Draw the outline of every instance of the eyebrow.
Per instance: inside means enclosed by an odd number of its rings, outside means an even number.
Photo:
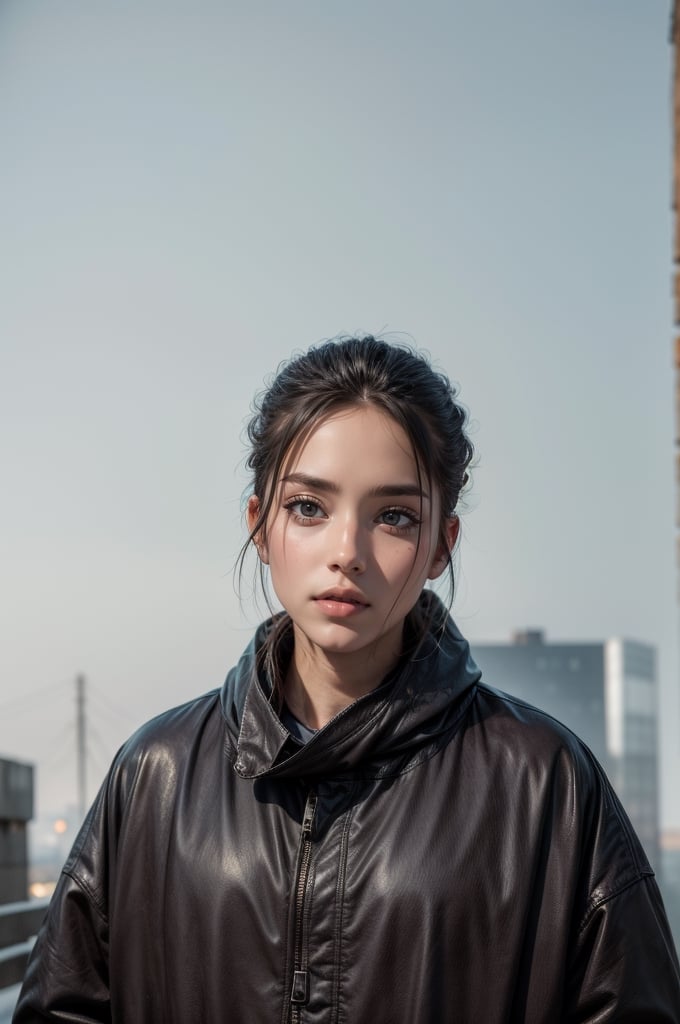
[[[429,501],[429,495],[416,484],[410,483],[389,483],[370,488],[369,495],[378,497],[415,496]],[[332,481],[302,473],[291,473],[281,478],[281,484],[292,483],[307,487],[313,490],[322,491],[332,494],[340,493],[340,487]]]

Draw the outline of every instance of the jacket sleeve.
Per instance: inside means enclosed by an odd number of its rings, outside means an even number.
[[[649,862],[626,814],[599,765],[593,760],[594,774],[586,782],[582,777],[579,784],[590,793],[580,868],[582,899],[577,900],[578,914],[573,918],[566,986],[564,1021],[573,1024],[680,1024],[680,972],[676,951],[660,893]]]
[[[570,974],[569,1010],[565,1017],[569,1024],[603,1024],[615,1021],[620,1024],[680,1024],[680,976],[677,957],[658,887],[653,876],[649,875],[639,879],[593,908],[581,927],[575,941],[575,953]]]
[[[115,762],[85,820],[63,869],[30,957],[12,1024],[36,1024],[40,1021],[72,1021],[81,1024],[104,1024],[112,1020],[109,987],[109,951],[108,884],[114,853],[118,798],[121,769]]]
[[[103,1024],[111,1021],[108,980],[108,925],[104,916],[78,882],[64,871],[56,889],[30,958],[12,1024],[35,1024],[39,1021],[76,1021],[80,1024]]]

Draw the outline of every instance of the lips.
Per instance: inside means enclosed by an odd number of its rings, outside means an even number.
[[[314,599],[317,601],[345,604],[360,607],[368,607],[369,603],[361,595],[354,591],[339,589],[331,589],[318,595]]]

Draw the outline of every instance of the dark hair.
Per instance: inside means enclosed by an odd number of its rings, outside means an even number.
[[[465,432],[466,412],[456,401],[456,392],[445,375],[433,369],[425,356],[402,344],[392,344],[369,335],[364,337],[341,337],[312,347],[305,353],[281,365],[270,386],[256,400],[247,431],[251,449],[245,466],[252,472],[252,492],[260,498],[259,514],[237,563],[242,568],[247,549],[256,536],[265,530],[282,467],[294,448],[301,445],[323,418],[342,408],[369,404],[385,412],[403,428],[413,447],[418,472],[438,488],[441,499],[440,541],[446,546],[445,521],[453,515],[462,489],[468,480],[467,470],[473,455],[473,447]],[[452,598],[454,581],[451,554],[447,566]],[[421,638],[431,622],[421,622],[416,629]]]

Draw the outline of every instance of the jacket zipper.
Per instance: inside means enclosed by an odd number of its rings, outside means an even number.
[[[309,995],[309,980],[304,953],[304,913],[306,892],[308,883],[312,848],[312,834],[314,818],[317,802],[317,795],[311,791],[307,796],[302,825],[302,841],[295,895],[294,944],[294,965],[290,999],[290,1024],[299,1024],[301,1017],[301,1007],[307,1002]]]

